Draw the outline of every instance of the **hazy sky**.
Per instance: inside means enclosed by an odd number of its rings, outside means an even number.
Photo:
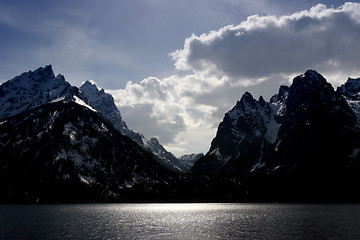
[[[280,84],[290,84],[293,77],[311,68],[320,72],[335,86],[346,81],[347,77],[360,77],[360,3],[339,1],[318,1],[302,0],[296,1],[274,0],[104,0],[68,0],[56,1],[0,0],[0,83],[29,70],[33,70],[52,63],[55,74],[63,74],[71,84],[79,87],[84,80],[94,80],[98,86],[112,93],[125,121],[129,128],[142,133],[148,138],[156,136],[166,148],[177,155],[195,152],[207,152],[218,125],[227,111],[232,108],[245,91],[250,91],[255,98],[262,95],[267,99],[277,92]]]

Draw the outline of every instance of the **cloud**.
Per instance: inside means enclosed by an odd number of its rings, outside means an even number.
[[[231,25],[222,28],[199,36],[193,35],[185,40],[184,48],[170,54],[175,62],[175,67],[179,70],[184,70],[183,75],[175,75],[165,78],[148,77],[139,83],[128,82],[125,89],[108,91],[114,96],[116,103],[129,127],[144,134],[147,138],[156,136],[165,147],[177,155],[208,150],[212,139],[215,135],[218,125],[227,111],[232,108],[245,91],[249,91],[256,97],[263,96],[268,99],[277,92],[280,84],[289,85],[293,77],[311,68],[320,71],[326,78],[334,83],[342,83],[351,75],[360,76],[360,41],[360,4],[354,3],[347,3],[338,8],[328,8],[324,5],[320,4],[308,10],[278,17],[270,15],[266,16],[251,16],[237,26]]]
[[[128,82],[125,89],[115,90],[107,90],[107,92],[113,95],[116,104],[120,110],[123,117],[129,128],[142,133],[148,138],[153,137],[157,137],[161,143],[165,145],[167,149],[172,151],[177,155],[193,152],[207,151],[209,146],[209,142],[215,135],[216,127],[214,123],[218,122],[218,118],[214,116],[218,108],[200,99],[212,96],[205,96],[208,94],[212,95],[215,85],[221,86],[219,79],[204,79],[200,76],[192,75],[179,76],[175,75],[168,78],[160,79],[152,77],[145,79],[139,83]]]
[[[291,15],[281,16],[251,16],[245,21],[236,26],[230,25],[209,33],[198,36],[194,35],[185,40],[185,44],[183,49],[175,51],[171,55],[175,61],[176,68],[182,70],[191,70],[195,72],[210,71],[227,76],[234,82],[246,83],[243,79],[257,79],[280,73],[290,74],[312,68],[327,72],[353,72],[359,69],[360,36],[359,3],[347,3],[338,9],[328,8],[324,5],[320,4],[311,8],[310,10],[298,12]]]
[[[153,77],[150,77],[138,83],[128,82],[124,90],[106,90],[114,97],[116,105],[118,106],[129,128],[140,132],[148,138],[153,137],[157,137],[163,144],[168,144],[174,143],[174,137],[180,132],[185,130],[185,120],[186,114],[184,113],[185,109],[176,99],[170,85],[164,80]]]

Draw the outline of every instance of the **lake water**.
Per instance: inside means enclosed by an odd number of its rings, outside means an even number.
[[[67,205],[0,205],[0,239],[163,239],[278,239],[360,239],[360,204],[328,204],[324,205],[302,204],[208,204],[89,204]]]

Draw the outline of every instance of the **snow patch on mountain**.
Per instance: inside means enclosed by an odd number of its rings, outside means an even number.
[[[55,99],[50,102],[51,103],[53,103],[65,101],[65,97],[63,96],[64,97],[60,97]]]
[[[96,112],[96,110],[89,105],[87,104],[82,100],[78,97],[76,96],[74,96],[74,99],[75,103],[79,104],[80,105],[88,108],[94,112]]]
[[[271,115],[268,122],[267,123],[266,127],[267,129],[265,136],[266,141],[270,144],[274,143],[276,140],[278,135],[279,127],[280,129],[280,124],[275,120],[274,115],[275,114],[271,114]]]

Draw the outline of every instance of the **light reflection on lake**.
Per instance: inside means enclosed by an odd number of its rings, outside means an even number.
[[[189,239],[360,239],[360,204],[328,204],[324,205],[296,204],[199,204],[89,204],[67,205],[0,205],[0,239],[180,239],[184,240]]]

